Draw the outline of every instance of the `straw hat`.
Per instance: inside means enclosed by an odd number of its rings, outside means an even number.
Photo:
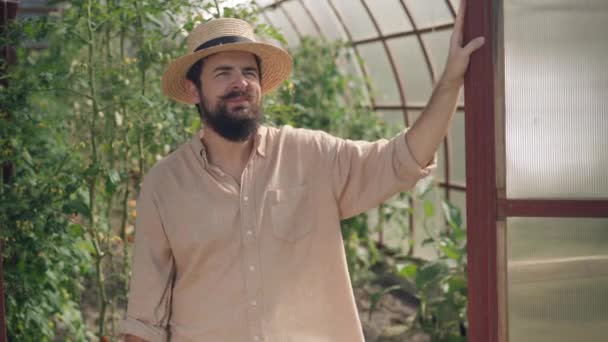
[[[292,59],[286,51],[279,47],[269,44],[256,41],[252,27],[246,22],[239,19],[222,18],[211,20],[198,26],[189,34],[187,41],[189,54],[178,58],[171,62],[162,77],[162,91],[169,97],[181,103],[193,104],[198,103],[198,95],[194,93],[186,77],[187,72],[194,63],[201,59],[216,53],[227,51],[240,51],[249,52],[258,56],[260,60],[261,70],[261,84],[262,94],[268,93],[278,87],[290,74],[292,67]]]

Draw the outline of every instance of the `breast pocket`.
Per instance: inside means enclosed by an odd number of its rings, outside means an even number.
[[[310,233],[314,226],[314,214],[311,194],[309,188],[304,185],[300,186],[270,190],[268,191],[269,207],[269,219],[274,235],[278,238],[290,242],[295,242],[301,239]]]

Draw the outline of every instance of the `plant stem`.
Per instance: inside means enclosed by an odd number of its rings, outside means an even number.
[[[91,163],[93,167],[93,174],[90,179],[89,184],[89,201],[91,220],[91,225],[89,233],[92,235],[92,240],[95,251],[96,282],[98,287],[99,315],[99,322],[98,337],[100,338],[104,336],[106,302],[105,283],[104,283],[102,262],[104,253],[100,250],[99,237],[96,233],[97,229],[96,197],[97,197],[96,189],[98,174],[97,165],[99,162],[98,157],[96,135],[96,126],[98,113],[98,109],[94,63],[95,44],[94,37],[94,31],[92,25],[92,1],[89,0],[87,10],[87,25],[89,42],[88,49],[88,69],[90,96],[92,103],[92,114],[90,130],[91,158]]]
[[[125,161],[126,180],[123,200],[122,203],[122,213],[120,229],[120,235],[123,246],[123,257],[122,263],[123,267],[124,285],[123,287],[125,298],[129,290],[129,279],[128,275],[129,267],[129,259],[128,246],[126,232],[126,227],[128,216],[128,202],[130,194],[130,183],[129,164],[130,160],[129,155],[130,150],[128,148],[125,152]],[[126,29],[124,24],[121,24],[120,39],[120,54],[122,74],[126,76],[125,63],[125,41]],[[121,108],[124,121],[128,123],[128,113],[126,103],[122,99]],[[129,126],[127,123],[125,129],[124,140],[127,147],[128,145]],[[121,14],[121,23],[125,22],[124,18],[124,14]]]
[[[139,180],[143,176],[145,172],[144,168],[145,164],[143,148],[144,142],[143,140],[144,136],[140,130],[138,138],[138,146],[139,176]],[[138,1],[136,0],[135,3],[138,15],[137,17],[138,21],[138,25],[137,29],[139,34],[139,44],[141,49],[144,50],[145,48],[145,40],[143,23],[143,19],[141,13],[139,9]],[[146,68],[143,66],[148,64],[140,63],[140,68],[141,92],[142,98],[146,93]],[[139,181],[138,184],[135,184],[138,193],[139,191]]]

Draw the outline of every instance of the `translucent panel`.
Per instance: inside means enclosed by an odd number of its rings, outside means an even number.
[[[263,7],[271,4],[275,2],[274,0],[256,0],[256,3],[261,7]]]
[[[409,126],[413,125],[420,116],[422,112],[423,111],[417,110],[410,110],[408,111],[409,121]]]
[[[447,23],[453,21],[453,18],[444,0],[404,0],[413,17],[414,22],[418,28],[425,28]]]
[[[455,206],[461,210],[461,214],[463,222],[463,226],[466,226],[466,222],[467,217],[466,212],[466,192],[459,190],[450,190],[450,202]]]
[[[603,277],[591,277],[587,279],[577,279],[555,280],[537,283],[519,284],[510,285],[508,292],[509,321],[509,342],[570,342],[574,341],[597,342],[602,342],[606,341],[608,321],[608,277]]]
[[[353,40],[357,40],[369,38],[377,37],[378,35],[369,16],[360,1],[346,0],[328,0],[332,1],[349,31]]]
[[[450,0],[450,4],[451,3],[455,13],[457,13],[459,8],[460,2],[459,0]]]
[[[264,12],[273,26],[279,28],[287,41],[289,46],[295,46],[299,45],[299,38],[296,32],[293,27],[290,23],[288,19],[282,11],[281,9],[277,9],[273,10],[269,10]]]
[[[363,80],[364,78],[360,63],[357,59],[354,49],[350,48],[346,48],[341,50],[336,62],[340,69],[343,74],[352,76],[358,80]],[[356,99],[356,101],[362,101],[361,105],[371,106],[370,95],[366,92],[366,87],[362,86],[362,87],[365,92],[364,94],[365,98],[363,99]]]
[[[337,18],[331,8],[326,1],[312,0],[303,0],[303,1],[320,27],[324,37],[331,41],[336,40],[346,40],[346,35]]]
[[[608,197],[608,154],[606,150],[608,143],[608,66],[608,2],[603,0],[566,1],[562,0],[535,2],[507,0],[504,7],[505,65],[507,196],[514,198],[563,198],[582,197],[589,198]]]
[[[452,180],[460,184],[465,184],[466,180],[466,171],[465,126],[465,117],[464,112],[459,111],[455,113],[452,123],[451,131],[451,143],[452,153],[451,176],[450,174]]]
[[[387,40],[389,47],[393,54],[394,58],[401,80],[404,84],[404,88],[406,99],[408,105],[417,104],[425,104],[429,99],[432,89],[431,79],[429,70],[424,58],[419,42],[414,36],[399,38]]]
[[[374,96],[377,105],[400,105],[400,99],[395,77],[390,67],[389,61],[380,42],[364,44],[357,47],[362,58],[373,88]]]
[[[446,177],[445,176],[446,161],[445,154],[445,145],[446,144],[442,143],[439,148],[437,152],[437,166],[433,173],[436,178],[441,181],[445,181]]]
[[[399,2],[399,0],[365,0],[381,30],[384,35],[398,32],[411,31],[413,28],[402,6]]]
[[[303,36],[307,36],[318,37],[319,33],[313,23],[310,17],[304,8],[299,1],[287,1],[282,5],[294,22],[297,27],[299,31]]]
[[[519,261],[524,260],[541,260],[568,257],[575,257],[595,255],[608,255],[608,219],[571,219],[567,218],[555,219],[531,218],[511,218],[509,222],[508,231],[509,229],[508,240],[509,260]]]
[[[433,64],[436,75],[436,77],[440,77],[440,73],[441,73],[445,65],[449,51],[449,46],[452,30],[442,30],[429,33],[422,35],[422,38],[424,42],[430,57],[431,63]]]
[[[386,110],[382,111],[378,111],[377,114],[380,117],[389,125],[394,127],[403,129],[404,126],[403,111],[399,110]]]
[[[274,44],[274,45],[278,46],[282,46],[282,42],[279,41],[273,38],[268,35],[258,36],[257,38],[266,43]],[[269,20],[268,11],[259,16],[259,24],[265,24],[271,26],[275,24]]]
[[[608,324],[608,219],[593,219],[509,218],[507,222],[508,298],[509,342],[559,342],[584,341],[598,342],[606,340],[606,328]]]

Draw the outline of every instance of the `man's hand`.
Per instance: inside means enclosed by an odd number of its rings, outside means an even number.
[[[453,31],[450,43],[448,58],[443,74],[439,82],[440,85],[446,85],[460,88],[464,82],[464,76],[467,70],[469,63],[471,54],[482,46],[485,41],[485,37],[477,37],[463,47],[463,34],[464,20],[466,9],[466,0],[461,0],[459,9],[456,17]]]

